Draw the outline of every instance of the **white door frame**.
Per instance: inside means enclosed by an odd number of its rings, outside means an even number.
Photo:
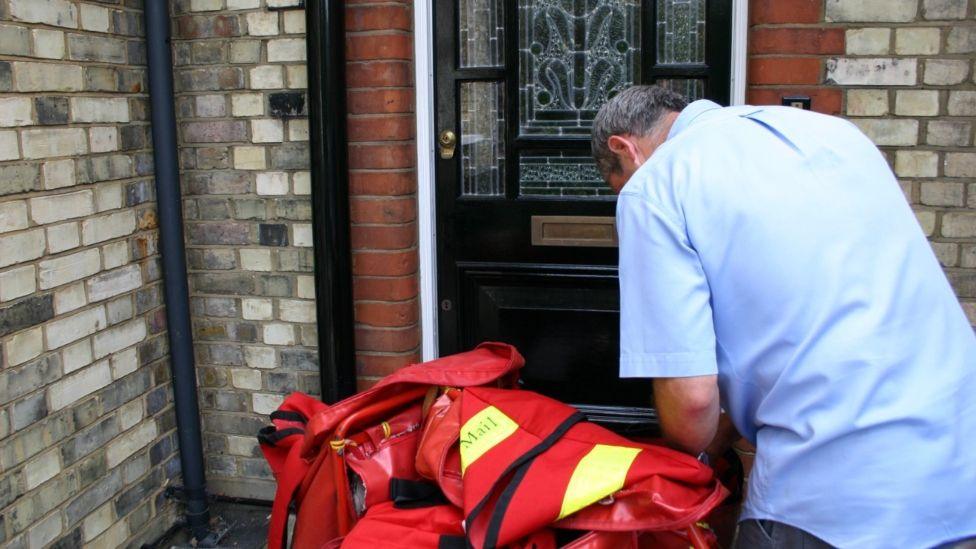
[[[731,89],[730,100],[731,105],[744,105],[746,100],[747,66],[748,13],[748,0],[733,0],[731,59],[730,85]]]
[[[414,0],[414,41],[416,138],[417,166],[417,219],[419,238],[419,290],[421,325],[421,352],[423,361],[431,360],[439,355],[438,348],[437,258],[436,191],[434,168],[435,153],[434,100],[436,91],[434,86],[433,37],[433,0]]]
[[[433,0],[415,0],[414,5],[414,40],[416,119],[417,183],[418,216],[421,335],[422,361],[430,360],[438,356],[438,328],[437,265],[436,187],[434,173],[436,130],[434,123],[434,99],[436,91],[434,85],[433,38]],[[731,104],[745,104],[748,20],[748,0],[733,0],[731,75]]]

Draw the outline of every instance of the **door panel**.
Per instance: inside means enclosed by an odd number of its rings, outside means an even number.
[[[650,405],[650,384],[645,380],[620,381],[616,378],[619,349],[619,306],[616,270],[612,268],[570,267],[548,265],[462,264],[459,269],[464,303],[472,309],[465,322],[462,337],[467,347],[485,340],[505,341],[514,344],[527,359],[521,378],[525,388],[538,391],[573,404],[617,405],[624,403]]]
[[[514,343],[526,357],[524,386],[574,403],[600,417],[640,423],[653,418],[649,382],[618,380],[619,326],[619,294],[616,275],[617,251],[606,232],[615,209],[615,197],[602,181],[589,154],[589,135],[594,115],[608,99],[631,84],[658,82],[692,98],[706,97],[727,103],[731,0],[435,0],[436,126],[444,140],[436,161],[438,250],[439,343],[442,355],[460,351],[487,339]],[[591,220],[592,226],[552,226],[547,234],[539,219],[552,216]]]

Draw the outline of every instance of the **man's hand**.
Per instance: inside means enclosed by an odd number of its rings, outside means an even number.
[[[715,438],[720,408],[717,375],[674,378],[657,378],[653,380],[655,404],[659,415],[662,431],[666,441],[674,448],[696,456],[702,452]]]
[[[716,434],[712,441],[705,450],[712,462],[716,464],[716,460],[724,455],[731,449],[733,444],[742,437],[738,432],[727,413],[722,413],[719,418]]]

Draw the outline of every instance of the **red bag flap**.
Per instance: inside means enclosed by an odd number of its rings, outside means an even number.
[[[307,427],[302,455],[307,458],[314,456],[340,422],[351,413],[371,403],[387,399],[409,388],[418,385],[469,387],[497,383],[503,386],[514,386],[518,371],[524,364],[524,359],[513,346],[502,343],[487,342],[479,345],[473,350],[406,367],[386,377],[370,389],[339,402],[311,418]]]
[[[459,392],[452,391],[438,397],[428,412],[416,458],[416,471],[422,476],[437,483],[448,500],[458,507],[463,507],[463,487],[461,479],[460,463],[456,449],[459,436],[460,416]],[[455,459],[451,460],[452,450]]]

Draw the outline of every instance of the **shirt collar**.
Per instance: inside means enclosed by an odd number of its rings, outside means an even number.
[[[721,106],[709,100],[698,100],[691,103],[684,108],[676,119],[669,132],[668,139],[671,139],[688,127],[698,118],[707,112],[722,108]]]

